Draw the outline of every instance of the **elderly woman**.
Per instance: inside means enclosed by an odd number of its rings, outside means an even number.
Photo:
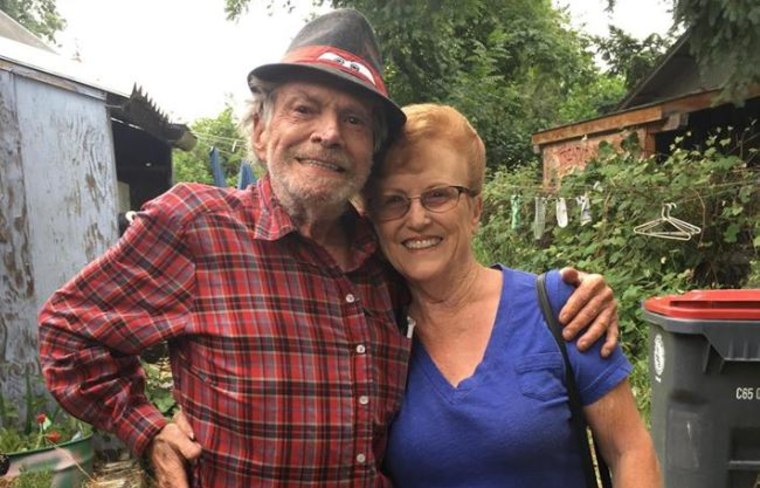
[[[410,323],[414,323],[414,341],[406,395],[401,411],[391,428],[386,459],[387,470],[398,487],[585,487],[577,440],[571,429],[562,358],[538,306],[534,275],[498,265],[487,267],[477,263],[470,243],[481,216],[485,157],[484,145],[474,129],[460,113],[450,107],[427,104],[405,107],[408,120],[402,134],[376,170],[367,188],[368,212],[375,225],[386,257],[408,282],[412,297],[408,312]],[[637,411],[627,377],[632,368],[618,347],[609,360],[596,353],[579,353],[575,347],[568,347],[586,417],[612,470],[615,487],[660,487],[658,467],[651,440]],[[573,291],[553,272],[548,275],[549,291],[557,311]]]

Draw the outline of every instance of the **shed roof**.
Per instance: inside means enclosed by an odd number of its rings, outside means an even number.
[[[714,70],[710,72],[701,72],[694,57],[690,51],[690,34],[688,30],[672,45],[646,77],[639,82],[627,95],[616,108],[620,111],[692,94],[718,89],[727,79],[727,70]]]
[[[533,145],[539,146],[586,135],[622,129],[629,126],[660,121],[675,113],[688,113],[714,106],[720,95],[720,88],[726,80],[729,72],[724,69],[714,69],[710,72],[701,72],[689,46],[690,34],[687,30],[670,48],[662,57],[646,78],[639,82],[620,103],[614,112],[587,119],[545,129],[532,134]],[[748,90],[748,98],[760,96],[760,87],[756,86]]]
[[[68,59],[45,47],[41,47],[32,42],[24,42],[3,36],[4,30],[0,28],[0,69],[14,69],[19,73],[71,90],[78,91],[82,87],[94,89],[104,93],[112,117],[140,127],[155,136],[168,142],[174,146],[186,150],[191,149],[197,140],[186,125],[171,123],[144,91],[132,82],[110,78],[87,64]],[[9,25],[16,22],[4,14],[3,23]],[[30,36],[35,37],[27,31]]]

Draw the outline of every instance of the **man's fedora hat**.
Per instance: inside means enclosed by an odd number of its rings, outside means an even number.
[[[275,82],[293,79],[323,79],[345,83],[347,87],[358,88],[361,92],[370,94],[380,100],[385,110],[390,134],[395,134],[405,122],[406,117],[399,107],[389,98],[382,75],[383,71],[382,57],[373,30],[366,18],[354,9],[339,9],[323,15],[308,23],[296,36],[290,45],[281,62],[259,66],[251,71],[248,76],[249,87],[255,91],[256,80]]]

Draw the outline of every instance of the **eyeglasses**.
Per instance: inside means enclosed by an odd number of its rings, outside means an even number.
[[[398,219],[406,215],[410,208],[412,200],[419,200],[423,208],[431,212],[440,213],[450,210],[457,206],[461,194],[466,194],[473,197],[477,193],[463,186],[452,185],[430,189],[413,198],[400,194],[393,194],[381,195],[369,201],[369,209],[371,217],[378,221],[388,221]]]

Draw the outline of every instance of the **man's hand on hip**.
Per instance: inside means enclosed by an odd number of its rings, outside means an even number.
[[[156,479],[156,487],[161,488],[189,488],[189,483],[187,471],[187,464],[195,461],[201,455],[201,445],[195,441],[194,434],[190,425],[183,413],[179,412],[174,418],[172,422],[168,424],[156,435],[148,448],[148,456],[153,467]]]

